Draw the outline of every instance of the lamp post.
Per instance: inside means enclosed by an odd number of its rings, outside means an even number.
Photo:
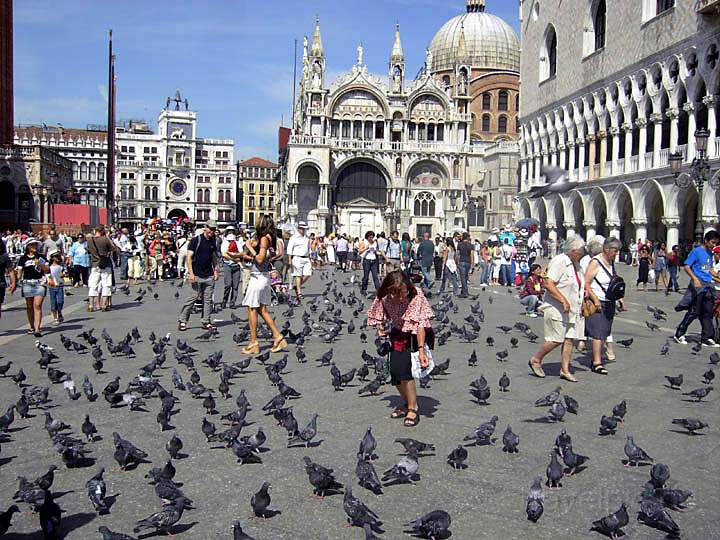
[[[117,226],[119,219],[119,206],[121,199],[121,195],[117,194],[115,198],[115,203],[113,206],[113,224]]]
[[[700,128],[695,132],[696,146],[696,156],[690,166],[689,174],[681,174],[684,157],[681,151],[677,151],[669,156],[671,170],[675,178],[675,184],[681,189],[688,189],[694,184],[697,189],[698,194],[697,211],[695,229],[695,239],[697,243],[702,243],[704,232],[702,215],[704,186],[708,180],[707,176],[710,170],[707,154],[707,148],[709,137],[709,132],[704,128]],[[716,190],[720,185],[720,179],[716,177],[710,181],[710,185]]]

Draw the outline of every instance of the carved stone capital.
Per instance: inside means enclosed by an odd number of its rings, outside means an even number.
[[[568,140],[567,147],[570,148],[574,148],[576,146],[576,142],[574,140],[570,140],[569,142]]]
[[[589,134],[586,137],[587,142],[588,142],[592,143],[596,141],[596,135],[593,133]]]
[[[708,95],[710,96],[705,96],[702,100],[705,105],[709,108],[711,108],[718,104],[718,96],[712,95]]]
[[[616,221],[608,220],[606,220],[605,225],[610,229],[619,229],[620,225],[620,222]]]
[[[626,132],[632,131],[634,127],[632,123],[623,123],[621,126],[622,130],[623,130]]]
[[[654,124],[658,124],[663,122],[663,118],[662,114],[658,113],[654,113],[650,115],[650,119]]]
[[[689,113],[693,113],[696,111],[696,107],[694,103],[692,102],[688,102],[683,105],[683,110]]]
[[[598,133],[598,137],[602,140],[607,138],[607,132],[603,130]]]
[[[563,222],[563,226],[567,229],[571,229],[575,230],[576,226],[576,224],[573,220],[572,222],[566,221],[568,222]]]
[[[610,128],[610,134],[614,137],[619,136],[620,130],[618,127],[614,127],[614,126]]]
[[[647,125],[647,119],[643,118],[638,118],[635,123],[636,126],[641,129],[645,128]]]
[[[640,226],[647,227],[647,220],[644,218],[635,218],[631,220],[631,223],[636,226]]]
[[[666,111],[666,116],[672,120],[676,120],[679,118],[680,112],[678,108],[671,108]]]
[[[558,145],[558,150],[560,151],[564,151],[566,149],[566,145],[563,143],[562,143]]]
[[[583,221],[583,226],[587,228],[588,229],[596,229],[597,226],[595,221]]]
[[[667,227],[678,227],[680,224],[680,218],[678,217],[663,217],[661,220],[663,224]]]
[[[554,230],[557,229],[557,224],[553,222],[546,222],[545,225],[546,229],[550,230]]]

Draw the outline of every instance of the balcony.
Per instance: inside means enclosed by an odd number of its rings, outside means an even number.
[[[483,148],[468,144],[453,144],[441,141],[418,141],[394,142],[377,139],[364,140],[360,139],[347,139],[323,136],[293,135],[290,140],[290,145],[311,146],[329,146],[336,149],[383,151],[399,151],[416,152],[421,151],[443,153],[484,153]]]

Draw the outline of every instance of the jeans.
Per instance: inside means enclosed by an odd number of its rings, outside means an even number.
[[[50,304],[51,308],[51,312],[56,313],[54,312],[61,313],[64,306],[64,287],[60,286],[61,287],[49,287]]]
[[[468,281],[469,273],[471,265],[467,262],[458,262],[458,273],[460,278],[461,296],[466,297],[468,296]]]
[[[701,329],[701,340],[713,339],[715,332],[713,321],[713,310],[716,294],[714,289],[714,285],[710,283],[706,284],[698,291],[691,282],[689,288],[694,290],[694,301],[690,306],[683,319],[676,329],[675,336],[680,337],[686,334],[689,327],[696,319],[700,319]]]
[[[196,300],[200,299],[203,305],[202,320],[205,323],[210,323],[212,311],[212,299],[215,286],[215,282],[212,276],[207,278],[196,277],[195,283],[191,284],[193,293],[187,298],[181,308],[179,319],[181,321],[187,322],[189,318]]]
[[[380,288],[379,271],[379,264],[377,259],[372,260],[364,259],[362,260],[363,272],[363,276],[361,284],[361,291],[366,294],[370,275],[372,275],[374,285],[376,290]]]
[[[482,261],[479,263],[480,269],[480,284],[488,284],[490,279],[490,267],[491,269],[490,263]]]
[[[347,268],[348,252],[347,251],[337,251],[338,266],[343,272],[347,272]]]
[[[433,260],[434,265],[435,277],[436,280],[440,280],[442,277],[444,272],[443,271],[442,257],[436,256],[435,256]]]
[[[423,278],[423,282],[427,288],[431,288],[433,286],[434,282],[431,278],[430,274],[431,266],[426,266],[420,265],[421,271]]]
[[[128,252],[121,252],[119,257],[120,259],[120,280],[124,280],[128,279],[128,262],[130,258],[131,254]]]
[[[223,269],[224,287],[222,303],[224,307],[233,307],[236,305],[238,293],[240,285],[242,272],[242,267],[236,264],[234,265],[224,264]]]
[[[669,276],[668,290],[679,290],[678,275],[678,267],[673,265],[668,266]]]
[[[502,264],[500,268],[500,272],[499,281],[501,285],[509,286],[513,284],[512,277],[512,266],[510,265]]]
[[[449,279],[451,283],[453,288],[453,292],[456,296],[458,293],[458,287],[457,272],[454,273],[445,268],[443,273],[441,287],[440,285],[439,293],[443,293],[445,289],[445,284]]]
[[[525,306],[526,310],[526,314],[535,313],[540,302],[539,297],[535,295],[530,294],[530,295],[524,297],[520,299],[521,304]]]

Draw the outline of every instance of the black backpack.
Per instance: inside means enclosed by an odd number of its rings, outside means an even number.
[[[612,275],[610,272],[597,258],[598,263],[611,278],[607,288],[603,287],[598,280],[598,284],[603,290],[608,301],[615,302],[624,298],[626,289],[626,284],[623,278],[616,273],[614,267],[614,263],[612,266]]]

